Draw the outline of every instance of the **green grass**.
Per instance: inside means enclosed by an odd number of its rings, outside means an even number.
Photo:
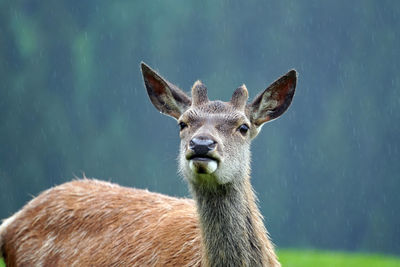
[[[321,267],[400,267],[400,258],[377,254],[354,253],[327,251],[299,250],[279,250],[278,252],[280,263],[281,261],[283,267],[312,267],[316,266]]]
[[[369,254],[355,253],[324,251],[300,250],[279,250],[278,254],[283,267],[400,267],[400,258],[376,254]],[[5,267],[4,261],[0,257],[0,267]]]

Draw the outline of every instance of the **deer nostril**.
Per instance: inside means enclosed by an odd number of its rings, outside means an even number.
[[[193,140],[190,140],[189,147],[191,150],[194,150],[195,144]]]
[[[216,142],[212,140],[212,144],[211,142],[208,146],[208,148],[211,150],[215,149],[215,148],[217,144]]]

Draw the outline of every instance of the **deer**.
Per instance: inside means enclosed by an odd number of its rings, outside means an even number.
[[[125,187],[112,183],[84,177],[50,188],[31,200],[19,211],[4,221],[0,227],[0,245],[2,254],[7,266],[280,266],[274,246],[264,225],[255,193],[250,182],[250,143],[258,134],[264,124],[279,117],[288,109],[294,95],[298,73],[293,69],[275,81],[248,103],[248,92],[244,83],[235,90],[229,102],[208,100],[206,85],[197,80],[192,87],[190,96],[142,62],[141,69],[146,89],[151,102],[158,111],[175,119],[179,125],[180,149],[178,158],[179,172],[187,182],[192,198],[177,198],[145,190]]]

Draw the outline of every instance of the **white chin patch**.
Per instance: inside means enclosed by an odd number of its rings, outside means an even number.
[[[217,162],[214,160],[196,160],[192,159],[194,160],[189,160],[189,166],[192,171],[196,173],[205,174],[210,174],[216,171],[216,170],[218,166]]]

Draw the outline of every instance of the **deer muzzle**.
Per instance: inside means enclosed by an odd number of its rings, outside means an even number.
[[[190,140],[186,155],[186,158],[189,162],[189,166],[192,171],[196,173],[203,174],[211,174],[217,170],[219,161],[220,161],[216,151],[217,145],[216,141],[207,136],[200,136],[194,138]]]

